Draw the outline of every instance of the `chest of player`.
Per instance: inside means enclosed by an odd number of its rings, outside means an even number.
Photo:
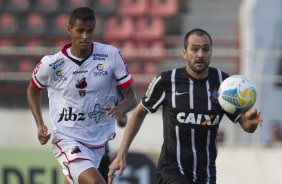
[[[198,125],[218,125],[222,117],[222,110],[218,102],[217,98],[218,86],[211,83],[205,82],[198,82],[200,83],[194,82],[192,85],[191,82],[186,84],[185,85],[185,81],[182,85],[176,85],[175,92],[171,91],[167,91],[168,96],[170,96],[166,102],[166,105],[169,107],[171,116],[176,120],[174,121],[181,124]]]
[[[73,90],[84,90],[85,92],[89,92],[97,90],[104,88],[111,87],[114,80],[114,70],[111,66],[109,62],[103,61],[86,61],[80,66],[75,63],[70,62],[54,70],[49,80],[50,81],[50,85],[53,89],[58,90],[68,91]]]

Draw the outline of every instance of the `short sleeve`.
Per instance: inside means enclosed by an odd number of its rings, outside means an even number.
[[[44,56],[41,60],[37,65],[33,71],[31,81],[32,84],[36,89],[41,90],[47,87],[48,83],[49,76],[50,74],[48,64],[48,56]]]
[[[160,75],[158,76],[156,76],[151,82],[147,90],[146,94],[142,99],[142,104],[147,110],[148,111],[152,113],[156,112],[160,105],[162,105],[163,102],[166,94],[165,95],[165,91],[163,87],[164,84],[163,83],[162,76]]]
[[[123,89],[133,84],[133,79],[128,70],[128,67],[126,62],[124,58],[119,50],[115,49],[114,59],[115,61],[115,71],[114,71],[117,83],[119,88],[122,89]]]

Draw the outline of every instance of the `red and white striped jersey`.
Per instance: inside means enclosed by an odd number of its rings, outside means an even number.
[[[47,55],[42,58],[40,62],[34,70],[31,81],[34,87],[39,90],[47,88],[49,101],[49,115],[54,128],[54,137],[53,142],[62,139],[75,140],[91,146],[103,145],[107,141],[114,135],[115,119],[105,115],[105,108],[113,106],[117,97],[117,92],[116,87],[123,88],[130,86],[134,82],[128,71],[126,63],[118,49],[112,46],[96,42],[92,42],[92,54],[80,61],[70,57],[67,50],[71,48],[71,44],[66,45],[61,51],[53,55]]]

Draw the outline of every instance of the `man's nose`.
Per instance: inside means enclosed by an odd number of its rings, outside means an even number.
[[[203,57],[205,53],[203,49],[199,49],[197,54],[198,54],[199,57]]]
[[[82,34],[82,38],[86,39],[86,38],[90,37],[89,36],[87,32],[83,32]]]

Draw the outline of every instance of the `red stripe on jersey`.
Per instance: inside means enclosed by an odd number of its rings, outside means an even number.
[[[35,82],[33,78],[31,78],[31,84],[38,90],[42,90]]]
[[[66,45],[61,49],[61,51],[65,56],[70,57],[67,52],[66,50],[71,47],[72,44],[70,43]],[[91,54],[93,52],[94,44],[92,41],[91,46]]]
[[[132,85],[134,82],[133,78],[131,78],[131,79],[124,83],[118,86],[120,89],[123,89],[127,87]]]

